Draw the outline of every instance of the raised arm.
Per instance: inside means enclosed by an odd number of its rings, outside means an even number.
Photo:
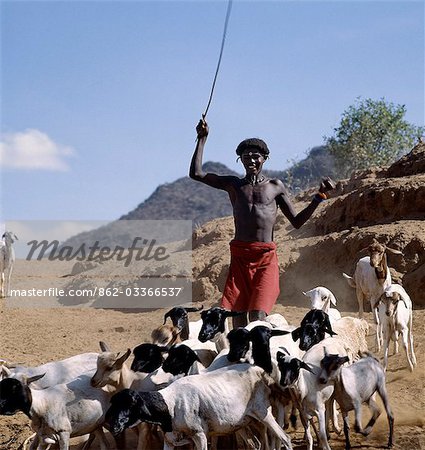
[[[227,176],[222,176],[211,173],[205,173],[202,168],[203,152],[209,131],[208,125],[204,119],[201,119],[196,127],[197,135],[197,141],[194,153],[191,162],[189,173],[190,178],[216,188],[226,190],[230,184],[233,177]]]
[[[333,189],[333,182],[328,178],[321,182],[318,193],[313,198],[310,204],[297,214],[284,186],[283,191],[276,199],[277,204],[283,213],[294,227],[294,228],[299,229],[311,216],[321,202],[327,198],[326,192]]]

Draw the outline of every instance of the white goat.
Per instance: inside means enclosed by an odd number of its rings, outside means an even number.
[[[119,434],[126,428],[132,426],[140,421],[154,421],[161,424],[164,434],[164,450],[192,442],[197,450],[207,450],[207,436],[230,434],[245,426],[253,419],[265,424],[272,433],[282,440],[286,449],[292,449],[290,439],[277,423],[271,412],[270,397],[270,387],[274,384],[271,379],[261,368],[247,364],[238,364],[211,372],[182,378],[157,393],[139,393],[129,390],[122,391],[113,397],[105,421],[113,434]]]
[[[306,296],[310,298],[311,304],[311,309],[318,309],[322,310],[328,314],[331,322],[332,322],[341,318],[341,315],[338,309],[332,307],[331,304],[336,306],[337,301],[335,296],[327,287],[319,286],[315,288],[303,293]]]
[[[360,360],[347,367],[341,367],[345,363],[349,361],[347,356],[341,357],[337,354],[329,354],[325,352],[325,356],[321,362],[321,371],[319,378],[321,383],[326,384],[330,382],[334,382],[334,397],[340,406],[344,421],[344,430],[346,441],[346,450],[351,448],[349,437],[349,423],[348,412],[355,409],[355,431],[366,436],[371,432],[373,426],[380,414],[379,408],[375,400],[376,392],[380,395],[387,413],[389,425],[389,434],[388,447],[391,448],[393,443],[393,431],[394,421],[392,412],[389,404],[385,381],[385,375],[384,370],[380,363],[373,357],[368,355]],[[362,403],[368,403],[373,415],[364,429],[362,428],[361,417],[362,412],[361,407]]]
[[[403,287],[397,284],[393,284],[387,288],[378,301],[375,306],[378,310],[379,318],[382,325],[384,337],[384,367],[387,368],[388,364],[388,355],[390,340],[394,340],[394,347],[395,353],[398,353],[398,342],[399,334],[401,334],[404,348],[410,371],[416,366],[416,357],[414,351],[412,324],[412,302],[409,296]]]
[[[376,326],[376,340],[378,353],[380,351],[382,343],[382,329],[380,325],[378,313],[374,306],[376,302],[382,294],[391,284],[391,275],[387,264],[386,251],[396,254],[402,254],[401,251],[392,249],[380,243],[375,238],[368,248],[369,256],[361,258],[357,263],[353,278],[344,273],[343,274],[350,286],[356,289],[356,293],[359,309],[359,317],[363,318],[364,304],[365,299],[369,301],[373,312]]]
[[[0,298],[2,298],[10,295],[10,284],[11,276],[15,259],[15,255],[14,250],[12,244],[18,239],[15,234],[7,230],[3,235],[3,239],[0,243]]]
[[[102,450],[106,450],[108,445],[101,426],[106,412],[109,406],[110,394],[103,390],[90,387],[90,375],[84,374],[69,383],[56,385],[45,389],[31,389],[30,384],[44,375],[39,375],[22,382],[16,379],[8,378],[0,381],[0,414],[10,415],[20,411],[24,412],[31,420],[31,427],[37,433],[29,449],[34,450],[39,447],[45,449],[48,444],[59,444],[60,450],[68,450],[70,437],[81,436],[92,433],[99,437]]]
[[[0,380],[6,378],[14,378],[24,382],[25,379],[44,374],[42,378],[36,381],[33,381],[31,387],[34,389],[44,389],[59,384],[70,382],[82,374],[96,369],[97,353],[83,353],[63,360],[51,362],[34,367],[9,366],[5,360],[0,366]]]

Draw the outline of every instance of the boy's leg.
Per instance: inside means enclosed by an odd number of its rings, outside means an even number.
[[[258,320],[264,320],[267,316],[267,315],[264,311],[260,310],[253,310],[249,312],[249,320],[250,322]]]
[[[248,323],[247,313],[232,317],[232,319],[233,329],[241,327],[245,327]]]

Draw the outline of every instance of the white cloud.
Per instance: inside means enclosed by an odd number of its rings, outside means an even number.
[[[29,170],[41,170],[64,171],[68,170],[68,166],[66,159],[74,154],[74,150],[70,147],[65,146],[55,143],[47,134],[35,129],[28,129],[22,132],[4,134],[0,143],[0,167]]]

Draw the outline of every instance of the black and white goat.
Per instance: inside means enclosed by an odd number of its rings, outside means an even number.
[[[30,448],[34,450],[39,447],[44,449],[50,444],[59,444],[60,450],[68,450],[70,437],[93,434],[99,437],[102,450],[106,450],[108,445],[101,426],[108,408],[111,395],[104,390],[91,387],[89,374],[85,374],[66,384],[60,384],[44,389],[33,389],[29,386],[44,375],[29,378],[22,382],[13,378],[6,378],[0,382],[0,414],[10,415],[22,410],[31,420],[31,427],[36,432],[36,436]]]
[[[295,342],[299,339],[299,348],[304,351],[308,351],[311,347],[321,341],[325,338],[326,333],[332,336],[336,334],[333,330],[327,313],[322,310],[313,309],[308,311],[302,320],[300,326],[293,331],[292,332],[292,337]]]
[[[159,392],[137,392],[130,390],[125,390],[113,396],[110,407],[105,418],[105,424],[115,436],[125,429],[141,422],[160,424],[164,432],[164,450],[170,449],[193,441],[197,450],[207,450],[207,436],[231,434],[247,425],[253,419],[262,423],[279,439],[283,442],[286,449],[292,449],[291,440],[277,423],[271,412],[270,387],[274,382],[261,368],[247,364],[239,364],[210,372],[181,378]]]

